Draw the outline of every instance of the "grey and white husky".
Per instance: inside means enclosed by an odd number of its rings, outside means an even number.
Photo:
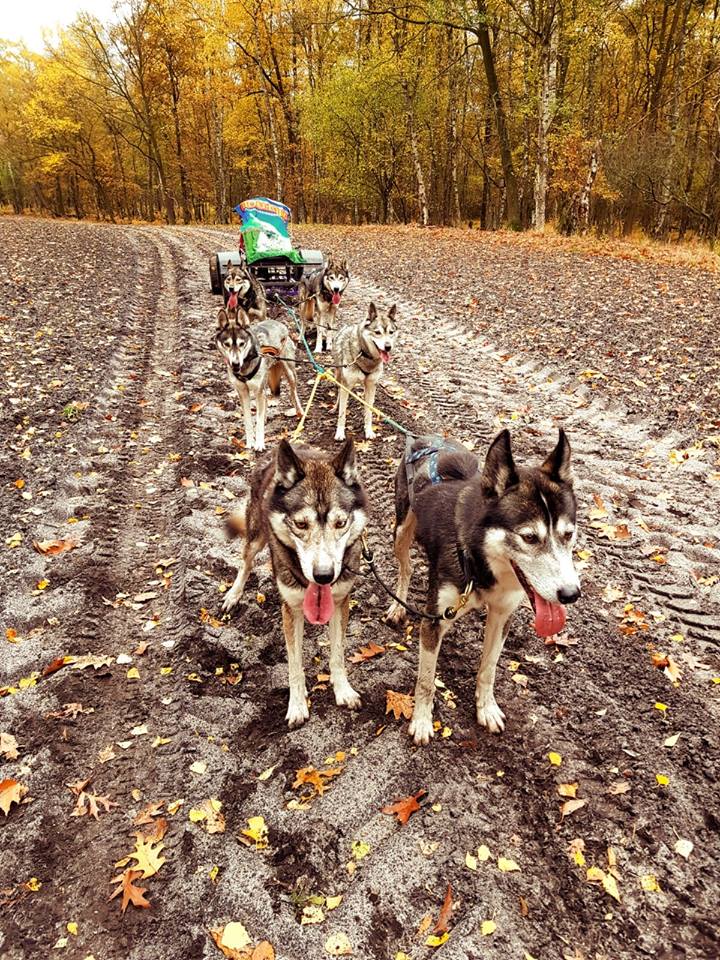
[[[565,626],[565,605],[576,602],[580,595],[579,579],[572,559],[576,535],[576,507],[570,463],[571,449],[563,429],[556,446],[540,467],[518,468],[513,459],[509,432],[504,430],[493,440],[481,472],[476,458],[459,443],[438,437],[411,438],[396,475],[396,512],[395,553],[400,569],[395,595],[406,602],[411,575],[410,548],[414,539],[423,547],[429,564],[426,614],[439,617],[459,603],[462,594],[467,591],[467,603],[455,612],[457,618],[484,605],[487,609],[483,652],[477,675],[476,696],[477,722],[492,732],[502,732],[505,718],[494,697],[495,673],[511,616],[527,595],[533,608],[535,632],[542,637],[558,633]],[[426,744],[433,735],[432,714],[436,665],[442,639],[451,627],[452,619],[432,619],[421,623],[419,666],[410,734],[417,745]],[[398,626],[406,611],[395,601],[386,614],[386,622]]]
[[[397,334],[396,305],[392,306],[384,317],[379,314],[375,306],[371,301],[366,318],[358,323],[346,326],[338,333],[333,350],[333,362],[336,367],[335,376],[346,389],[339,388],[337,401],[338,419],[335,440],[344,440],[348,397],[347,390],[362,386],[364,398],[368,404],[374,404],[376,389],[384,369],[384,365],[390,361]],[[375,435],[372,426],[372,411],[365,407],[364,432],[366,438],[373,439]]]
[[[297,390],[296,373],[294,363],[296,349],[285,324],[277,320],[269,319],[251,325],[249,316],[242,308],[238,308],[237,317],[231,318],[224,308],[219,310],[216,345],[225,362],[230,383],[235,388],[242,404],[246,447],[260,451],[265,449],[265,425],[267,413],[267,391],[278,397],[282,377],[287,381],[293,404],[298,415],[303,414]],[[256,426],[253,426],[251,398],[256,404]]]
[[[244,313],[251,322],[260,322],[266,319],[267,311],[267,305],[264,291],[261,284],[248,270],[245,266],[232,265],[228,270],[223,281],[225,309],[231,319],[243,318]]]
[[[337,310],[350,278],[346,259],[337,260],[329,253],[327,264],[301,281],[298,292],[300,307],[300,316],[304,333],[315,324],[317,333],[315,351],[323,352],[323,337],[325,342],[325,349],[331,350],[337,327]]]
[[[368,519],[368,500],[358,474],[353,443],[349,439],[334,457],[312,448],[292,446],[282,439],[271,461],[256,468],[251,480],[251,495],[238,525],[245,538],[243,554],[235,581],[224,599],[223,610],[231,610],[241,597],[256,555],[268,543],[274,576],[282,601],[282,621],[288,656],[290,693],[286,718],[291,728],[301,725],[309,716],[303,661],[304,619],[313,624],[328,624],[330,644],[330,675],[337,704],[357,709],[362,701],[348,680],[345,662],[345,636],[350,606],[350,593],[360,559],[360,538]]]

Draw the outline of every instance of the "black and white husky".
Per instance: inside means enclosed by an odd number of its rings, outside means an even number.
[[[456,612],[456,618],[485,605],[487,613],[483,651],[477,675],[476,696],[477,722],[492,732],[502,732],[505,718],[494,697],[495,673],[511,616],[527,595],[533,608],[535,632],[542,637],[558,633],[565,624],[565,606],[580,598],[579,578],[572,561],[576,535],[576,507],[570,464],[570,444],[561,429],[557,445],[540,467],[518,468],[514,461],[507,429],[494,439],[481,472],[476,458],[458,442],[430,436],[410,439],[396,476],[396,511],[395,554],[400,567],[396,595],[406,602],[411,575],[410,548],[414,539],[423,547],[428,559],[428,593],[425,613],[438,618],[457,605],[465,592],[468,601]],[[419,667],[410,733],[417,745],[426,744],[433,735],[432,713],[437,659],[443,637],[451,627],[452,618],[421,621]],[[394,601],[386,615],[387,623],[398,625],[406,615],[402,605]]]
[[[368,518],[368,498],[359,477],[352,440],[348,440],[335,456],[309,447],[294,447],[282,439],[272,460],[257,467],[252,476],[250,497],[241,518],[236,518],[236,527],[246,540],[236,579],[224,600],[223,609],[228,612],[239,602],[256,556],[265,545],[269,545],[274,576],[282,602],[282,624],[287,648],[290,692],[286,719],[290,728],[300,726],[309,716],[303,661],[304,622],[328,625],[330,677],[337,704],[356,710],[362,702],[348,680],[345,662],[345,636],[350,607],[350,594],[360,561],[361,537]]]
[[[337,335],[333,348],[333,362],[336,366],[335,374],[342,387],[338,388],[337,408],[338,416],[335,440],[345,440],[346,415],[348,400],[348,391],[361,387],[364,399],[369,406],[364,408],[364,431],[366,439],[374,439],[375,435],[372,425],[372,411],[370,407],[374,404],[377,385],[382,376],[385,364],[389,363],[397,336],[396,305],[392,305],[385,315],[379,313],[371,301],[366,317],[357,323],[345,326]]]
[[[331,350],[335,333],[337,329],[337,310],[350,279],[347,261],[335,259],[332,255],[328,255],[328,263],[302,280],[299,286],[298,296],[300,307],[300,318],[305,332],[315,324],[317,332],[315,352],[323,352],[323,337],[325,342],[325,349]]]
[[[225,309],[230,319],[242,318],[243,311],[252,323],[265,320],[267,313],[267,305],[264,291],[261,284],[248,270],[245,266],[231,265],[223,281]]]
[[[287,380],[294,407],[298,415],[303,414],[298,394],[294,361],[296,349],[284,323],[271,319],[251,325],[249,316],[240,307],[235,318],[230,317],[225,309],[219,310],[216,345],[225,362],[230,383],[235,388],[242,403],[244,422],[246,447],[260,451],[265,449],[265,426],[267,411],[267,390],[275,396],[279,396],[281,379]],[[256,426],[253,426],[251,398],[256,404]]]

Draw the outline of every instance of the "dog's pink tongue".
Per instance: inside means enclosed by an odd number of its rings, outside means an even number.
[[[228,300],[228,308],[233,310],[237,309],[238,304],[237,293],[232,293]]]
[[[322,584],[310,583],[306,589],[304,596],[303,608],[306,619],[313,624],[326,624],[330,619],[334,610],[334,603],[332,595],[332,588],[330,584]]]
[[[535,629],[538,636],[547,637],[559,633],[564,627],[566,620],[565,606],[557,603],[551,603],[540,596],[537,592],[533,591],[534,595],[535,615]]]
[[[387,351],[379,350],[381,359],[384,363],[389,363],[391,358],[390,359],[390,355]]]
[[[332,294],[332,301],[333,305],[339,305],[341,300],[341,296],[338,292]]]

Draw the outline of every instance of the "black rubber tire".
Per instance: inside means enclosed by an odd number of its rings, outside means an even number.
[[[212,293],[217,295],[222,293],[223,289],[220,270],[220,265],[218,255],[214,254],[209,259],[210,283]]]

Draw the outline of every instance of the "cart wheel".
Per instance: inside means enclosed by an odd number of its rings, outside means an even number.
[[[211,291],[214,294],[220,294],[223,292],[223,288],[221,278],[219,257],[216,253],[209,258],[210,281]]]

